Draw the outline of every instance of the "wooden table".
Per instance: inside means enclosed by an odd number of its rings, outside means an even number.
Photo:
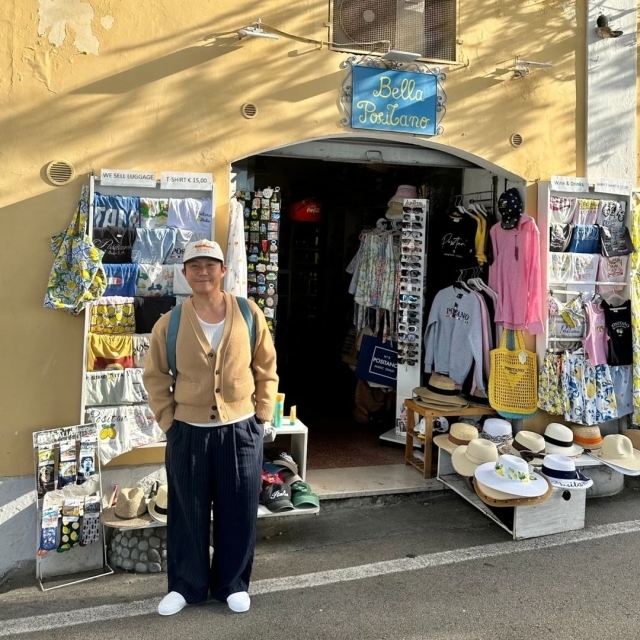
[[[496,411],[489,407],[472,407],[460,408],[452,410],[431,409],[418,405],[413,399],[406,399],[404,403],[407,410],[407,425],[405,451],[405,463],[413,466],[422,472],[424,478],[430,478],[432,474],[433,454],[432,448],[433,438],[433,420],[438,417],[492,415],[496,415]],[[413,440],[416,436],[414,432],[415,424],[415,413],[425,418],[424,460],[417,458],[413,452]]]

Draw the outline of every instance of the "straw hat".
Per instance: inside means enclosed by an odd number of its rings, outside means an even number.
[[[470,441],[468,445],[457,446],[452,455],[452,464],[455,470],[459,475],[467,477],[473,477],[476,468],[482,464],[489,462],[495,462],[498,457],[498,451],[495,444],[487,440],[478,438]]]
[[[627,429],[623,431],[623,435],[624,435],[630,439],[632,443],[634,449],[640,450],[640,429]]]
[[[519,431],[511,442],[498,447],[500,453],[522,457],[530,464],[537,466],[541,465],[545,449],[545,441],[542,435],[529,431]]]
[[[564,456],[556,454],[549,454],[545,456],[541,470],[541,474],[547,477],[551,484],[557,487],[567,489],[587,489],[593,485],[593,480],[587,477],[577,470],[574,459]]]
[[[635,472],[640,472],[640,451],[635,450],[631,441],[627,436],[619,434],[612,434],[604,437],[600,450],[591,454],[605,464],[622,473]]]
[[[581,446],[573,443],[573,432],[567,426],[557,423],[551,423],[545,428],[544,438],[546,443],[544,451],[548,454],[555,454],[564,455],[570,457],[576,457],[582,454],[584,450]]]
[[[570,427],[573,433],[573,442],[588,450],[600,449],[603,440],[599,426],[584,426],[576,425]]]
[[[471,425],[464,423],[455,423],[451,425],[449,433],[444,435],[440,435],[433,438],[433,443],[437,446],[444,449],[450,453],[454,452],[456,448],[462,445],[466,445],[473,440],[478,438],[478,430]]]
[[[104,510],[101,517],[102,521],[105,526],[120,528],[138,528],[143,527],[151,523],[152,519],[147,510],[144,491],[137,486],[136,488],[123,488],[120,492],[117,499],[116,506]]]
[[[487,418],[484,423],[479,437],[493,442],[496,446],[505,444],[505,443],[513,438],[513,431],[511,423],[501,418]]]
[[[497,507],[511,507],[534,506],[542,504],[548,500],[553,495],[553,487],[547,479],[542,476],[546,487],[546,492],[542,495],[538,497],[523,497],[515,496],[496,490],[490,488],[484,485],[474,477],[473,484],[476,494],[482,502],[490,506]]]
[[[488,496],[492,497],[491,490],[506,494],[511,498],[516,497],[539,497],[545,494],[548,489],[547,483],[541,475],[530,471],[528,463],[519,457],[507,455],[500,455],[496,461],[483,464],[476,468],[474,476],[481,484],[489,490]],[[495,499],[503,499],[499,497]]]
[[[470,406],[484,408],[490,407],[489,401],[487,397],[483,392],[477,389],[472,393],[464,393],[463,395],[464,399],[468,402]]]
[[[156,495],[149,501],[148,510],[153,519],[161,523],[167,523],[168,488],[168,485],[164,484],[159,486]]]
[[[418,387],[413,390],[414,396],[417,396],[416,403],[427,408],[449,410],[454,410],[468,406],[467,401],[459,395],[454,381],[447,377],[436,373],[432,373],[425,387]]]

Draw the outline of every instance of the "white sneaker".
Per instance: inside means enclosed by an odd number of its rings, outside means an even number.
[[[158,614],[165,616],[174,615],[183,609],[187,604],[187,603],[183,596],[179,592],[172,591],[161,600],[158,606]]]
[[[247,592],[243,591],[244,592],[237,592],[232,594],[227,598],[227,602],[229,607],[233,612],[240,613],[248,611],[250,607],[250,598]]]

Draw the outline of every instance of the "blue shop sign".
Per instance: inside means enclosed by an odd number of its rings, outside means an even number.
[[[425,135],[436,135],[437,124],[436,120],[437,102],[437,79],[436,75],[363,66],[353,66],[353,91],[351,125],[353,129],[369,129]]]

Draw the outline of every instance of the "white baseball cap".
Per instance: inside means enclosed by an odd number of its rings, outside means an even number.
[[[218,260],[224,264],[225,261],[223,252],[219,244],[214,241],[205,239],[190,242],[185,249],[183,259],[183,264],[185,264],[189,261],[198,258],[210,258]]]

